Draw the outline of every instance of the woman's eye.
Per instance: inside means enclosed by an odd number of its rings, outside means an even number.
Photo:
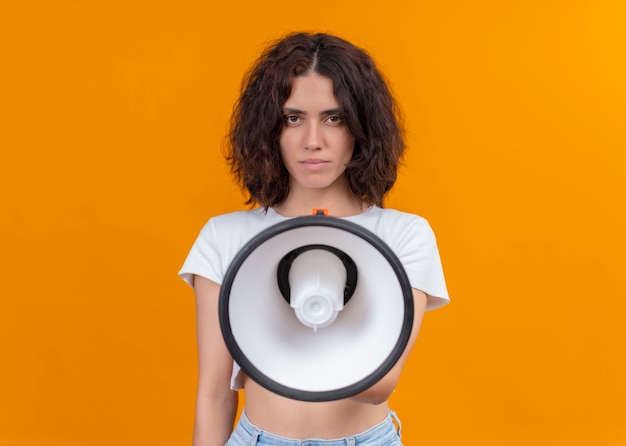
[[[299,117],[295,115],[286,115],[285,118],[286,123],[290,124],[294,124],[299,122]]]
[[[337,115],[332,115],[327,118],[327,120],[332,124],[340,124],[343,122],[343,118],[341,116]]]

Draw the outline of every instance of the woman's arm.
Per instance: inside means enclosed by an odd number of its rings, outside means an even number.
[[[366,390],[350,398],[360,403],[369,404],[381,404],[388,400],[395,388],[399,380],[402,369],[418,336],[426,306],[427,300],[426,294],[419,290],[413,289],[414,307],[414,318],[413,325],[410,337],[406,347],[401,357],[388,374],[377,383]]]
[[[193,446],[203,446],[224,445],[232,432],[238,404],[238,396],[236,392],[230,390],[230,381],[233,364],[233,360],[223,340],[220,328],[218,313],[218,302],[220,286],[214,282],[196,275],[194,281],[196,305],[198,356],[198,384]]]

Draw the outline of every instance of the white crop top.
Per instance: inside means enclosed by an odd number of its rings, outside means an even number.
[[[412,287],[424,292],[427,296],[427,310],[437,309],[449,302],[444,276],[434,233],[425,219],[415,215],[394,210],[373,206],[364,212],[344,219],[362,226],[380,237],[396,254],[404,267]],[[256,235],[267,228],[290,218],[279,215],[271,208],[266,212],[262,207],[247,211],[239,211],[221,215],[211,218],[202,229],[191,249],[179,273],[180,277],[193,287],[194,283],[194,275],[200,275],[220,285],[231,262],[243,246]],[[234,362],[231,380],[231,390],[241,390],[243,379],[239,365]]]

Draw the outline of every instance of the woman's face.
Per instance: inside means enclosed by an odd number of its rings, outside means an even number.
[[[293,80],[291,94],[283,106],[284,123],[279,142],[282,159],[290,175],[290,193],[304,189],[341,189],[345,194],[345,169],[352,156],[355,140],[345,125],[342,108],[333,94],[333,83],[330,78],[314,73],[297,77]]]

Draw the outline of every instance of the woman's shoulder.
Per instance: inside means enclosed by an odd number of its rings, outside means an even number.
[[[216,215],[210,218],[203,228],[202,233],[206,236],[214,237],[224,240],[247,240],[254,235],[266,228],[276,223],[280,222],[282,217],[272,210],[271,208],[266,211],[263,207],[246,210],[240,210]]]
[[[389,220],[393,220],[409,222],[411,221],[416,222],[427,222],[425,218],[419,215],[396,209],[392,208],[383,208],[376,206],[371,209],[374,211],[373,214]]]
[[[263,208],[254,208],[254,209],[234,211],[213,216],[206,223],[222,230],[239,230],[243,227],[255,227],[259,225],[263,226],[264,225],[271,224],[278,221],[276,213],[270,209],[267,211]]]
[[[390,232],[396,232],[400,230],[412,229],[413,230],[430,232],[430,226],[428,222],[424,217],[411,213],[391,208],[382,208],[377,206],[373,206],[367,211],[356,218],[355,222],[379,231]]]
[[[263,208],[255,208],[254,209],[242,210],[238,210],[220,214],[214,215],[208,220],[219,224],[234,224],[245,223],[249,221],[256,220],[263,218],[266,214]]]

